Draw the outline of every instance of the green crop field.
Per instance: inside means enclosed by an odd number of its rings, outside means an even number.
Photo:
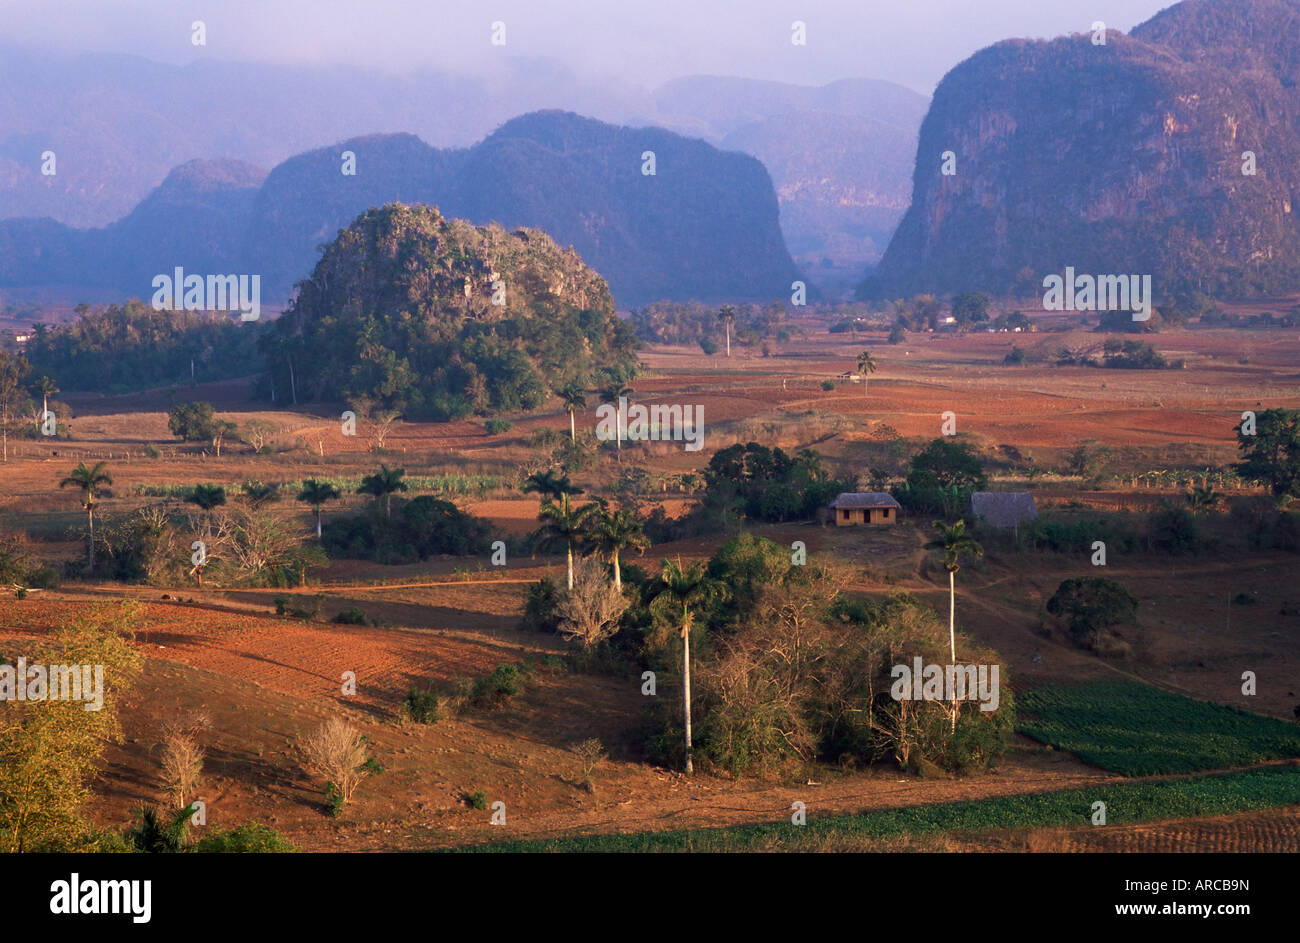
[[[1090,765],[1128,776],[1182,773],[1249,765],[1273,759],[1300,756],[1300,726],[1229,707],[1203,702],[1133,681],[1109,681],[1078,685],[1051,685],[1017,693],[1018,729],[1022,734],[1073,754]]]
[[[456,849],[469,852],[730,852],[860,850],[881,839],[1000,829],[1091,826],[1094,802],[1105,802],[1107,823],[1116,825],[1173,819],[1214,816],[1300,804],[1300,768],[1287,765],[1238,772],[1155,782],[1099,784],[1083,789],[869,811],[861,814],[817,817],[814,803],[809,804],[807,824],[798,827],[788,821],[734,827],[650,833],[591,835],[557,839],[501,842]]]

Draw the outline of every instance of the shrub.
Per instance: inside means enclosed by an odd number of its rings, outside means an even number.
[[[404,706],[407,714],[414,722],[422,724],[435,724],[442,719],[442,699],[435,693],[431,682],[429,686],[423,690],[413,687],[409,690],[404,702]]]
[[[1172,554],[1185,554],[1194,552],[1199,548],[1200,538],[1195,517],[1186,507],[1165,507],[1153,513],[1150,523],[1150,537],[1154,546]]]
[[[520,628],[526,631],[553,633],[558,632],[559,620],[557,611],[560,598],[560,590],[557,583],[548,576],[528,587]]]
[[[301,849],[269,826],[258,823],[248,823],[232,829],[211,828],[193,847],[193,851],[199,853],[295,853]]]
[[[490,675],[476,680],[471,687],[469,698],[474,705],[480,707],[492,707],[497,706],[518,694],[520,689],[521,675],[519,666],[512,664],[501,664],[496,667]]]
[[[332,621],[338,624],[357,625],[366,626],[375,624],[364,612],[357,607],[353,606],[346,610],[337,614]]]
[[[485,421],[484,426],[486,433],[490,435],[496,435],[505,433],[513,428],[513,423],[503,419],[493,418]]]
[[[1139,602],[1119,581],[1105,577],[1070,578],[1062,582],[1046,606],[1047,611],[1066,620],[1069,633],[1077,643],[1095,650],[1099,649],[1108,630],[1120,624],[1135,624]]]
[[[829,379],[822,381],[821,385],[821,389],[825,391],[832,391],[837,387],[834,381]]]
[[[463,793],[462,798],[471,809],[482,810],[487,809],[487,796],[485,792],[480,790],[472,793]]]
[[[595,787],[592,777],[593,770],[606,756],[603,745],[599,739],[591,738],[574,745],[572,752],[578,757],[580,764],[578,779],[579,783],[589,792],[594,793]]]

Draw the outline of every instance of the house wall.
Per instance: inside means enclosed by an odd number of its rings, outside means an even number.
[[[849,526],[863,524],[895,524],[895,508],[872,508],[870,509],[834,509],[836,526]]]

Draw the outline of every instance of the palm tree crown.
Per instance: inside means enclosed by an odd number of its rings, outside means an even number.
[[[407,490],[407,484],[402,480],[405,474],[405,470],[400,468],[392,469],[382,462],[378,472],[364,477],[357,491],[362,494],[368,494],[374,496],[377,503],[381,498],[384,502],[385,513],[391,516],[391,497],[393,493]]]
[[[643,551],[650,546],[650,542],[643,532],[643,527],[630,510],[621,510],[611,512],[601,506],[599,512],[592,518],[589,539],[598,552],[609,553],[614,570],[615,586],[621,589],[620,552],[627,550]]]

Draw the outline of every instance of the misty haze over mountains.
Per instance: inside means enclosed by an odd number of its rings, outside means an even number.
[[[207,61],[179,67],[121,55],[50,56],[29,50],[0,49],[0,152],[0,219],[46,217],[79,228],[117,224],[175,169],[194,159],[236,159],[267,170],[294,155],[370,134],[412,134],[436,148],[463,147],[477,143],[510,119],[535,110],[557,108],[621,125],[662,127],[760,158],[770,171],[780,202],[782,228],[792,253],[810,265],[829,259],[855,269],[881,254],[907,203],[916,134],[927,103],[923,95],[887,82],[851,79],[816,88],[744,79],[699,77],[678,79],[651,91],[620,80],[596,82],[578,77],[557,61],[509,59],[484,76],[431,71],[395,76],[348,67],[314,68]],[[40,155],[50,149],[58,156],[57,176],[41,176]]]
[[[1024,294],[1063,269],[1151,273],[1158,295],[1177,290],[1243,296],[1300,290],[1300,237],[1293,208],[1300,200],[1300,9],[1295,0],[1185,0],[1125,33],[1113,28],[1043,40],[1006,39],[954,65],[932,100],[890,82],[851,78],[816,87],[740,78],[693,76],[648,89],[629,81],[588,79],[553,60],[503,58],[478,75],[429,70],[397,76],[357,69],[204,62],[179,67],[116,54],[63,58],[12,50],[0,62],[0,285],[9,289],[86,288],[141,294],[152,275],[176,265],[262,271],[270,295],[281,298],[310,270],[317,248],[365,208],[390,201],[433,202],[454,217],[541,228],[574,247],[607,278],[620,305],[662,299],[714,301],[782,297],[800,276],[823,298],[840,298],[853,283],[865,299],[972,290]],[[358,149],[359,175],[341,178],[337,161],[345,149]],[[649,178],[637,171],[646,149],[670,158]],[[40,154],[58,153],[58,176],[42,176]]]

